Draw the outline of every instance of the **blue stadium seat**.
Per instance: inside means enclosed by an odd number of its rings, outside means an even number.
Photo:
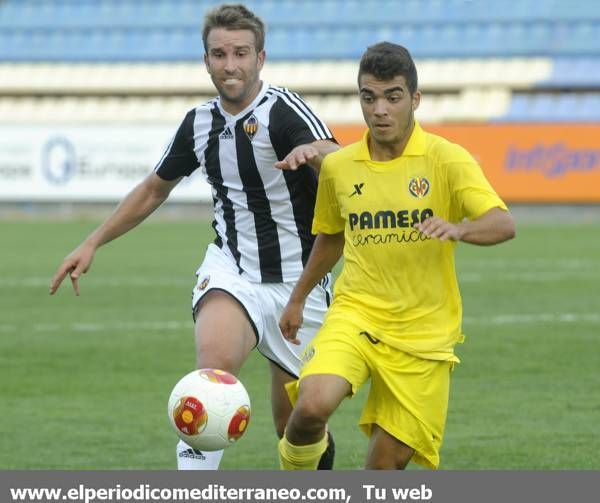
[[[595,86],[600,87],[600,54],[596,57],[568,58],[564,57],[553,59],[553,69],[552,74],[549,79],[538,83],[537,86],[542,88],[549,87],[590,87]]]
[[[529,97],[523,94],[514,94],[511,102],[510,107],[506,115],[498,120],[514,121],[516,122],[528,120],[526,119],[532,115],[529,110],[530,106]]]
[[[583,112],[581,118],[582,120],[589,121],[600,122],[600,93],[594,93],[587,96],[584,103],[583,108]]]
[[[528,94],[518,93],[513,96],[509,111],[495,122],[600,122],[600,92],[582,94],[574,93],[550,93]]]
[[[342,58],[357,59],[368,44],[386,39],[405,44],[417,58],[465,57],[600,56],[600,3],[596,0],[579,0],[575,3],[555,0],[498,0],[491,2],[460,0],[405,0],[400,4],[395,0],[248,0],[248,6],[264,17],[268,25],[269,35],[277,40],[278,44],[268,43],[272,59]],[[192,52],[189,48],[195,41],[192,31],[199,31],[204,13],[221,0],[38,0],[34,1],[6,0],[0,3],[0,31],[35,31],[37,37],[48,37],[47,43],[53,45],[56,30],[65,30],[64,38],[72,37],[70,30],[93,30],[102,28],[110,31],[165,30],[164,38],[170,40],[171,46],[148,49],[156,43],[124,45],[126,53],[105,50],[100,44],[91,43],[80,49],[66,48],[65,60],[85,56],[89,61],[103,60],[109,56],[115,60],[187,60]],[[4,47],[0,48],[4,60],[38,61],[42,58],[61,58],[58,51],[44,50],[44,43],[36,39],[35,47],[16,53]],[[316,48],[306,32],[314,33],[313,41],[320,41]],[[100,48],[98,54],[89,51],[94,47]],[[329,32],[329,39],[321,35]],[[110,41],[112,34],[104,34]]]
[[[582,103],[578,96],[574,93],[567,93],[565,94],[560,94],[553,96],[554,100],[553,107],[553,111],[549,114],[553,121],[562,122],[566,122],[580,120],[583,114]]]

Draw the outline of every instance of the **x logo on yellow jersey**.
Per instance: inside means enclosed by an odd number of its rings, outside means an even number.
[[[361,190],[364,185],[364,183],[359,183],[361,184],[354,184],[354,192],[353,192],[348,196],[351,197],[355,195],[362,195],[362,191]]]

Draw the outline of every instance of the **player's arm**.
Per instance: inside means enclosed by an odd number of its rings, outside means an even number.
[[[66,257],[52,278],[49,291],[51,295],[55,293],[68,273],[75,292],[79,296],[79,289],[78,280],[81,274],[87,272],[93,260],[95,252],[99,247],[124,234],[139,224],[164,202],[173,188],[181,178],[170,181],[164,180],[154,172],[149,175],[126,196],[111,215],[74,250]]]
[[[318,172],[320,169],[323,158],[328,154],[339,149],[339,145],[332,141],[328,140],[318,140],[311,143],[300,145],[294,148],[285,158],[280,161],[276,162],[274,166],[279,169],[286,170],[296,170],[302,165],[307,164]]]
[[[496,207],[489,210],[474,220],[467,220],[455,224],[448,222],[440,217],[432,217],[427,219],[421,223],[415,225],[415,228],[427,236],[436,239],[443,241],[449,240],[456,241],[460,241],[477,245],[493,245],[514,238],[515,234],[515,226],[514,221],[511,215],[508,211]]]
[[[285,339],[295,344],[301,343],[296,339],[297,330],[302,326],[302,314],[306,298],[319,281],[333,268],[343,253],[344,241],[344,232],[333,234],[319,233],[316,238],[308,261],[299,280],[292,292],[280,319],[279,325]]]

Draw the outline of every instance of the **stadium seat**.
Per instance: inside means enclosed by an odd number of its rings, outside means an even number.
[[[580,115],[580,119],[584,121],[600,122],[600,93],[597,92],[587,95]]]
[[[566,57],[556,58],[553,61],[552,73],[548,78],[543,80],[536,85],[540,87],[583,87],[600,86],[600,51],[596,57],[564,58]]]
[[[564,6],[565,2],[522,0],[489,2],[470,2],[463,0],[405,0],[400,9],[394,0],[310,0],[299,2],[292,0],[254,0],[247,3],[266,19],[269,30],[269,39],[274,36],[283,44],[270,44],[271,56],[276,59],[357,58],[368,44],[387,39],[402,43],[411,49],[416,57],[427,58],[456,57],[491,57],[585,55],[598,54],[600,50],[600,9],[594,0],[579,0],[577,8]],[[1,60],[40,61],[63,57],[67,61],[99,61],[108,59],[118,61],[148,61],[187,60],[190,56],[189,47],[195,44],[203,13],[218,1],[199,2],[191,0],[106,0],[102,1],[42,0],[35,2],[7,0],[0,3],[0,31],[17,32],[27,36],[35,31],[38,45],[24,51],[9,51],[6,45],[0,48]],[[110,46],[115,38],[134,39],[140,31],[151,30],[154,37],[145,45],[124,43],[125,52],[76,37],[78,44],[73,49],[71,36],[78,31],[89,32],[104,29],[102,35]],[[332,43],[311,41],[306,35],[298,45],[296,33],[328,33]],[[162,37],[175,43],[171,48],[164,46]],[[154,30],[164,31],[163,35],[154,34]],[[52,51],[44,49],[53,45]]]
[[[509,111],[498,121],[507,122],[594,122],[600,121],[600,93],[595,92],[591,93],[541,93],[532,94],[516,93],[511,100]]]
[[[356,113],[356,61],[367,46],[384,39],[406,45],[416,59],[424,98],[419,114],[429,120],[600,121],[600,4],[595,0],[578,0],[575,4],[553,0],[499,0],[491,3],[462,0],[403,0],[400,8],[398,0],[248,0],[246,4],[264,18],[268,26],[266,80],[304,93],[342,122],[360,120]],[[118,103],[110,95],[150,95],[143,112],[123,113],[135,119],[166,114],[179,105],[164,98],[214,93],[213,86],[200,65],[203,52],[200,29],[203,13],[221,0],[6,0],[0,2],[0,97],[3,111],[12,110],[21,117],[37,102],[43,116],[51,116],[51,110],[67,111],[80,107],[91,120],[96,112],[99,121],[127,105]],[[93,101],[79,103],[46,98],[7,104],[5,96],[25,96],[29,97],[73,93]]]

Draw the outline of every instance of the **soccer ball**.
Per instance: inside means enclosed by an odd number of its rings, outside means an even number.
[[[233,375],[225,371],[217,369],[200,369],[187,374],[175,385],[168,402],[168,413],[169,419],[177,435],[190,446],[201,451],[211,451],[220,450],[236,442],[245,433],[250,417],[250,402],[248,394],[242,383]]]

